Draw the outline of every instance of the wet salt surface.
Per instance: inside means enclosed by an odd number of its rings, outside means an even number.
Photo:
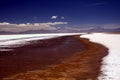
[[[91,34],[82,35],[81,38],[89,38],[90,40],[90,41],[94,42],[99,43],[105,46],[109,49],[109,54],[105,57],[103,59],[102,65],[103,64],[101,67],[102,74],[98,77],[98,80],[120,80],[120,34],[112,34],[98,33],[93,33]]]
[[[83,34],[85,33],[59,33],[55,34],[24,34],[10,35],[0,35],[0,51],[11,51],[12,49],[12,48],[17,47],[24,46],[22,45],[30,44],[30,41],[38,40],[47,39],[58,37],[62,36],[71,35]]]

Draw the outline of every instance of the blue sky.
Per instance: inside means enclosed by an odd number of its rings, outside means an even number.
[[[68,25],[71,27],[73,27],[77,25],[92,24],[115,24],[115,23],[119,24],[120,22],[120,1],[118,0],[1,0],[0,3],[0,22],[8,22],[13,24],[28,23],[33,23],[58,22],[68,22]],[[50,18],[54,16],[56,18]]]

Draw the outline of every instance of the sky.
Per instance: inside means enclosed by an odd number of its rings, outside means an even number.
[[[31,23],[29,24],[36,23],[45,23],[52,22],[50,23],[59,22],[67,22],[70,27],[75,27],[75,26],[79,27],[80,25],[93,24],[106,25],[114,24],[118,26],[119,23],[120,25],[120,1],[118,0],[0,0],[0,22],[1,24],[5,22],[7,22],[11,24],[20,24]]]

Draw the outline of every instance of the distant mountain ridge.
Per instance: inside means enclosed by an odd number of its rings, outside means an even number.
[[[63,27],[65,28],[61,28],[56,30],[32,30],[21,32],[16,33],[18,32],[10,32],[4,31],[0,31],[0,35],[5,34],[32,34],[45,33],[73,33],[86,32],[120,32],[120,28],[112,29],[106,29],[99,27],[94,28],[90,29],[83,29],[77,28],[73,29],[75,28],[71,28]]]

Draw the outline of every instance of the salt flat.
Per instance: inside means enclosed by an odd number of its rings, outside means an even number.
[[[5,47],[9,47],[9,48],[22,46],[23,45],[29,44],[29,42],[35,40],[39,40],[53,38],[63,36],[72,35],[83,34],[85,33],[56,33],[58,34],[54,33],[50,33],[52,34],[24,34],[10,35],[0,35],[0,51],[8,51],[13,49],[5,49]]]
[[[89,38],[90,40],[90,41],[102,44],[108,48],[109,49],[109,53],[105,58],[104,56],[102,64],[103,64],[101,67],[102,74],[98,77],[98,80],[120,80],[120,62],[119,64],[120,58],[120,50],[119,52],[120,48],[120,34],[113,34],[99,33],[94,33],[90,34],[82,35],[81,38]]]
[[[51,34],[45,33],[47,34],[20,34],[6,35],[0,35],[0,41],[3,40],[15,39],[28,38],[37,37],[41,37],[50,36],[48,37],[55,36],[60,36],[71,35],[84,34],[86,33],[49,33]]]

